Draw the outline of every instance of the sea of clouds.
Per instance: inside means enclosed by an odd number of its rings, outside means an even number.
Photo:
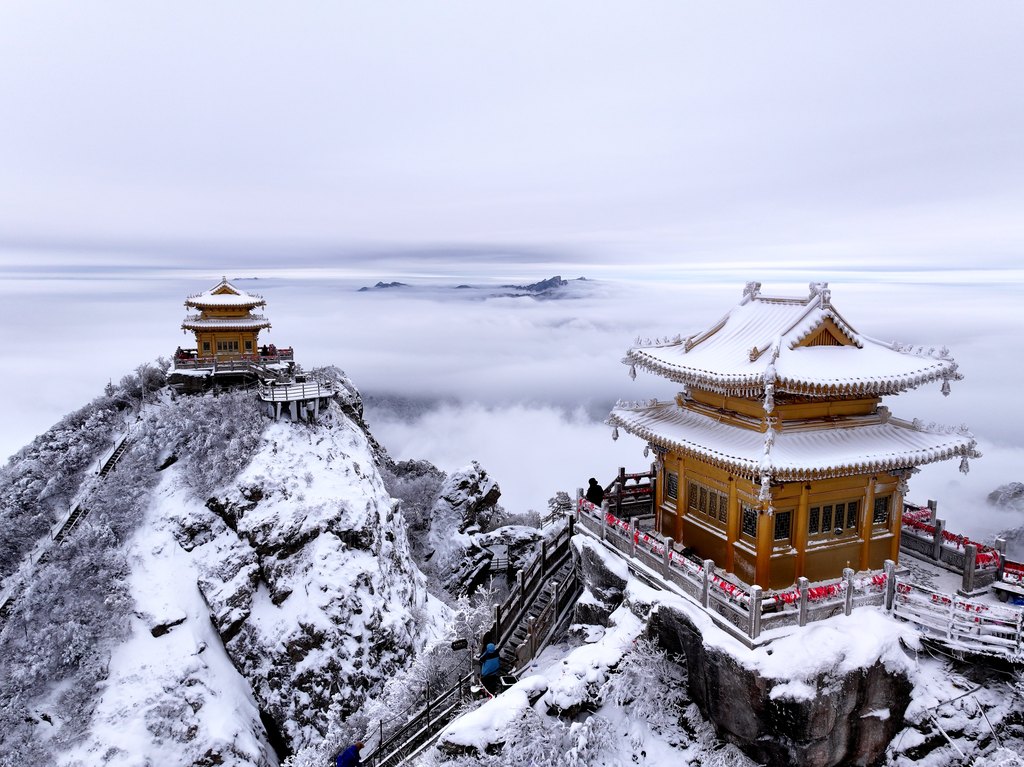
[[[895,415],[971,427],[984,454],[964,476],[953,461],[925,468],[911,483],[911,500],[937,499],[950,526],[980,538],[1023,523],[1021,515],[988,507],[984,497],[999,484],[1022,479],[1024,405],[1018,395],[1024,318],[1016,308],[1022,276],[1014,272],[831,269],[824,275],[802,268],[729,267],[721,268],[612,267],[579,259],[556,260],[539,253],[446,258],[442,251],[396,258],[335,259],[328,255],[283,267],[272,259],[169,259],[161,264],[120,254],[94,254],[87,268],[80,257],[7,251],[0,262],[0,317],[8,365],[0,390],[7,407],[0,452],[9,456],[62,416],[98,394],[106,382],[194,340],[180,331],[185,296],[209,288],[223,275],[266,298],[273,330],[261,340],[295,348],[297,360],[306,367],[332,363],[346,370],[365,395],[370,428],[396,459],[425,458],[450,471],[477,459],[502,486],[504,504],[513,511],[541,510],[557,489],[571,492],[592,476],[608,482],[621,465],[632,471],[649,465],[640,440],[624,434],[615,442],[602,421],[616,399],[669,398],[677,387],[642,371],[632,382],[620,358],[635,338],[686,334],[706,327],[737,303],[748,278],[763,281],[766,294],[804,295],[809,280],[830,279],[834,304],[859,332],[882,339],[950,347],[965,376],[947,399],[935,384],[888,401]],[[572,281],[557,300],[509,296],[501,285],[530,283],[558,273]],[[413,287],[359,292],[379,280],[399,280]],[[456,289],[461,283],[482,287],[478,290]]]

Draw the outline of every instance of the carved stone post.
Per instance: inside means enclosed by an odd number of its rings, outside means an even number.
[[[932,558],[936,561],[940,561],[941,557],[941,551],[943,539],[943,534],[945,527],[945,520],[937,519],[934,522],[934,533],[932,553]]]
[[[809,580],[805,577],[799,577],[797,582],[799,594],[798,609],[798,625],[802,627],[807,624],[808,617],[809,595]]]
[[[703,566],[701,596],[701,603],[705,608],[709,608],[710,604],[710,600],[711,580],[715,565],[714,561],[710,559],[704,559]]]
[[[885,587],[885,609],[890,612],[894,609],[896,586],[895,561],[891,560],[885,560],[884,567],[886,576]]]
[[[624,467],[619,467],[619,471],[617,481],[616,506],[616,516],[621,518],[622,503],[625,484],[625,476],[626,472]]]
[[[977,545],[972,543],[965,546],[965,560],[962,578],[962,583],[960,593],[964,595],[968,595],[972,594],[974,590],[977,561]]]
[[[637,526],[637,522],[635,518],[630,520],[630,556],[634,559],[636,556],[637,541],[638,535]]]
[[[762,588],[757,585],[753,585],[750,590],[749,621],[750,619],[749,632],[750,639],[756,639],[760,636],[761,628],[762,600]]]
[[[665,544],[663,553],[662,574],[667,580],[669,576],[670,558],[674,542],[673,538],[667,537],[665,540]]]
[[[843,573],[845,588],[845,595],[844,614],[848,616],[852,613],[854,585],[854,571],[850,568],[844,568]]]
[[[935,525],[937,518],[937,501],[929,499],[927,502],[927,507],[930,511],[930,524]]]

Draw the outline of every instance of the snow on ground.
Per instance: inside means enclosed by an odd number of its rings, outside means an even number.
[[[178,483],[172,466],[158,488],[143,525],[130,543],[131,591],[136,604],[131,638],[112,653],[106,685],[95,706],[87,740],[62,756],[61,765],[105,765],[190,764],[206,756],[211,764],[218,758],[235,765],[277,765],[276,757],[267,743],[258,708],[247,683],[233,666],[209,617],[209,610],[196,586],[197,572],[188,554],[178,546],[168,527],[168,510],[192,503]],[[167,633],[154,637],[151,629],[170,626]]]
[[[713,729],[685,699],[685,669],[666,660],[641,638],[644,625],[625,605],[612,614],[606,631],[589,633],[589,642],[577,647],[565,641],[549,647],[529,667],[537,670],[506,691],[454,721],[438,737],[443,749],[428,754],[422,762],[443,764],[447,753],[468,750],[472,755],[466,762],[493,765],[609,765],[697,765],[728,764],[732,767],[753,766],[736,748],[720,743]],[[485,750],[506,742],[505,749],[495,756],[485,755]]]

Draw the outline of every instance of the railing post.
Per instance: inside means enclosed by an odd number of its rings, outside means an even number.
[[[711,580],[715,565],[714,561],[710,559],[704,559],[703,564],[701,598],[701,603],[705,608],[709,608],[710,604]]]
[[[852,613],[854,584],[854,571],[850,568],[844,568],[843,575],[845,586],[845,593],[844,614],[848,616]]]
[[[933,541],[932,558],[937,561],[941,561],[941,551],[943,539],[943,534],[945,526],[945,520],[937,519],[934,522],[934,534]]]
[[[630,535],[631,545],[630,554],[631,558],[636,558],[637,538],[637,523],[635,518],[630,520]]]
[[[625,485],[625,476],[626,472],[624,467],[619,467],[617,480],[618,484],[616,496],[616,516],[621,518],[622,499],[623,497]]]
[[[927,507],[930,511],[930,515],[929,520],[930,524],[935,525],[937,518],[937,501],[929,499],[927,502]]]
[[[1005,563],[1007,543],[1006,539],[1001,537],[996,537],[994,541],[993,547],[999,554],[996,578],[1001,580],[1003,576]]]
[[[805,577],[798,577],[798,584],[799,599],[798,604],[798,625],[801,627],[806,626],[808,619],[809,595],[809,580]]]
[[[669,576],[670,558],[674,542],[673,538],[667,537],[664,542],[664,546],[662,568],[662,574],[667,580]]]
[[[602,502],[601,511],[601,538],[602,542],[606,540],[607,536],[607,532],[609,508],[607,500]]]
[[[524,593],[525,585],[524,572],[521,568],[517,573],[516,577],[519,595],[519,602],[521,608],[525,597]]]
[[[749,635],[752,640],[759,637],[761,630],[762,598],[762,588],[757,585],[753,585],[750,590],[750,594],[749,617],[750,621],[749,628]]]
[[[886,576],[885,587],[885,609],[889,612],[893,612],[895,601],[896,584],[895,563],[893,560],[885,560],[884,564],[884,568]]]
[[[550,582],[551,601],[548,603],[551,610],[551,617],[546,635],[551,633],[559,616],[559,586],[557,580],[553,579]]]
[[[575,507],[575,518],[578,520],[581,514],[581,502],[584,497],[584,492],[582,488],[577,488],[577,495]]]
[[[965,547],[965,562],[962,577],[961,593],[965,596],[971,594],[974,590],[977,561],[977,545],[969,542]]]
[[[501,636],[501,605],[496,603],[494,610],[494,636],[493,640],[495,644],[499,643]]]
[[[574,516],[569,516],[567,523],[568,537],[571,538],[575,535],[576,517]]]
[[[528,638],[527,642],[530,656],[529,660],[532,660],[535,655],[536,648],[535,624],[536,620],[533,616],[530,616],[527,621],[528,634]]]

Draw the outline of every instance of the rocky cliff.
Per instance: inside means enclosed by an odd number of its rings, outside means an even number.
[[[316,424],[273,422],[261,415],[250,392],[201,396],[151,396],[120,463],[84,500],[90,511],[73,534],[42,563],[25,570],[32,582],[0,628],[0,766],[65,765],[218,764],[273,766],[294,750],[321,741],[330,724],[356,709],[415,654],[447,609],[428,598],[423,577],[410,556],[405,521],[377,471],[381,454],[349,398],[329,404]],[[0,494],[20,510],[37,497],[15,492],[24,473],[12,466],[0,480]],[[59,445],[74,437],[57,431],[40,439]]]
[[[609,614],[624,603],[647,620],[646,633],[663,648],[686,662],[688,695],[723,738],[736,744],[758,763],[828,767],[835,765],[872,765],[880,762],[892,737],[902,729],[912,690],[910,671],[913,665],[898,643],[906,631],[870,607],[858,610],[851,617],[839,616],[751,651],[728,636],[692,603],[666,592],[655,592],[632,581],[623,563],[589,539],[576,538],[579,565],[588,589],[577,610],[580,623],[606,623]]]

